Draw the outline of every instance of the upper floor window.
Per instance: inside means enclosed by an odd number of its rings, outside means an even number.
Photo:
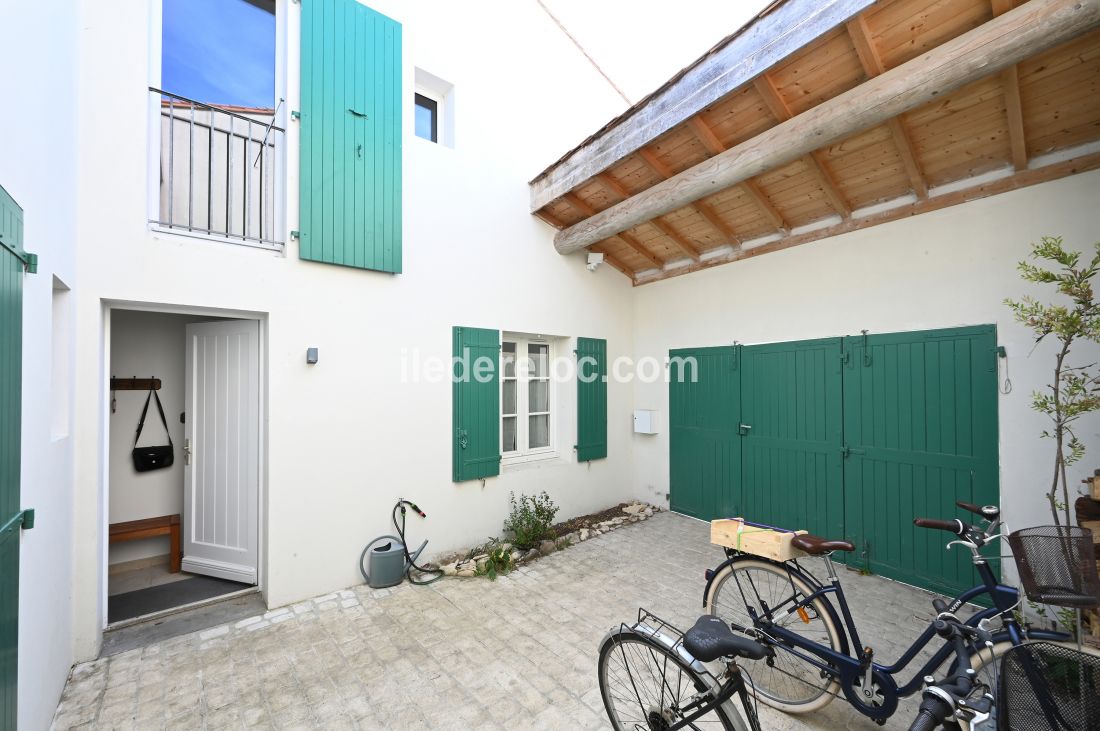
[[[414,117],[414,131],[416,136],[444,147],[453,148],[455,144],[455,88],[453,84],[420,68],[416,68],[414,75],[415,88],[413,113]]]
[[[276,52],[275,0],[162,0],[161,62],[159,79],[151,79],[150,101],[161,124],[156,126],[157,192],[151,196],[150,219],[155,225],[175,231],[220,237],[233,242],[273,247],[282,244],[278,188],[282,184],[284,129],[277,124],[283,119],[275,88]]]
[[[172,93],[211,105],[267,110],[275,106],[275,0],[162,0],[162,49],[161,88]]]
[[[438,142],[438,115],[439,105],[438,101],[416,92],[415,97],[415,135],[432,142]]]

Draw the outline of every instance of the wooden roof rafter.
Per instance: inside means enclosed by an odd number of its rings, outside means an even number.
[[[802,161],[818,181],[830,204],[843,220],[851,216],[851,206],[844,198],[835,179],[829,170],[820,151],[814,150],[803,156]],[[795,115],[779,93],[766,71],[754,79],[753,84],[766,105],[780,123],[791,120]]]
[[[894,144],[905,170],[914,193],[918,199],[925,199],[928,195],[928,190],[913,143],[900,116],[887,121]],[[846,27],[865,73],[870,78],[884,73],[886,69],[874,44],[865,17],[860,15],[847,23]]]
[[[696,262],[700,260],[700,251],[668,222],[656,218],[650,223],[669,239],[687,256]],[[650,149],[644,147],[638,150],[638,154],[657,175],[666,180],[674,176],[671,169],[661,161],[657,155]],[[687,207],[699,213],[697,203],[689,203]]]
[[[1019,83],[1018,65],[1014,64],[1001,72],[1001,81],[1004,92],[1010,144],[1014,168],[1018,171],[1028,169],[1028,157],[1026,139],[1024,130],[1022,106]],[[1016,4],[1015,0],[991,0],[991,9],[994,17],[999,16],[1013,9]]]

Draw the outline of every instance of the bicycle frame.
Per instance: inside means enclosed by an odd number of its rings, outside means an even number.
[[[825,556],[830,582],[824,585],[799,566],[773,562],[795,572],[816,590],[799,600],[792,584],[792,596],[779,607],[765,607],[764,616],[759,616],[752,606],[747,607],[756,629],[803,661],[838,679],[849,703],[866,716],[879,721],[889,718],[897,709],[898,699],[909,696],[923,688],[925,676],[932,674],[954,653],[952,647],[946,643],[900,688],[895,679],[936,636],[932,622],[895,663],[886,666],[865,658],[835,651],[831,648],[807,639],[775,623],[777,619],[808,608],[819,598],[831,608],[830,595],[834,595],[843,619],[843,626],[838,628],[857,654],[863,646],[839,578],[830,559]],[[1020,599],[1016,588],[999,584],[985,560],[976,560],[975,564],[983,583],[968,590],[951,601],[947,611],[954,612],[964,604],[982,595],[990,596],[994,605],[975,614],[964,623],[973,627],[985,619],[1001,615],[1008,636],[997,635],[1017,646],[1024,640],[1024,632],[1012,614]],[[856,694],[854,687],[860,676],[865,676],[869,670],[882,695],[882,705],[870,705]],[[1070,639],[1067,634],[1040,630],[1027,632],[1028,637],[1064,641]],[[759,561],[760,557],[747,557]]]

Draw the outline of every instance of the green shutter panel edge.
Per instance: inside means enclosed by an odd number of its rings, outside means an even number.
[[[607,351],[606,340],[600,339],[579,337],[577,341],[577,440],[576,449],[578,461],[583,462],[607,458]]]
[[[300,167],[299,258],[307,260],[394,273],[402,271],[402,40],[400,24],[353,0],[302,0],[301,33]]]
[[[452,410],[453,414],[452,445],[453,482],[461,482],[495,476],[500,473],[500,386],[499,377],[500,333],[496,330],[455,326],[453,330]]]

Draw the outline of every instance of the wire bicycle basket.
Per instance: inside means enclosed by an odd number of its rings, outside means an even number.
[[[1018,530],[1010,534],[1008,539],[1019,573],[1024,592],[1032,601],[1055,606],[1083,608],[1100,606],[1100,581],[1091,531],[1073,526],[1040,526]]]
[[[997,694],[997,728],[1009,731],[1038,731],[1044,729],[1055,731],[1100,731],[1100,657],[1048,642],[1033,642],[1011,648],[1002,657]]]

